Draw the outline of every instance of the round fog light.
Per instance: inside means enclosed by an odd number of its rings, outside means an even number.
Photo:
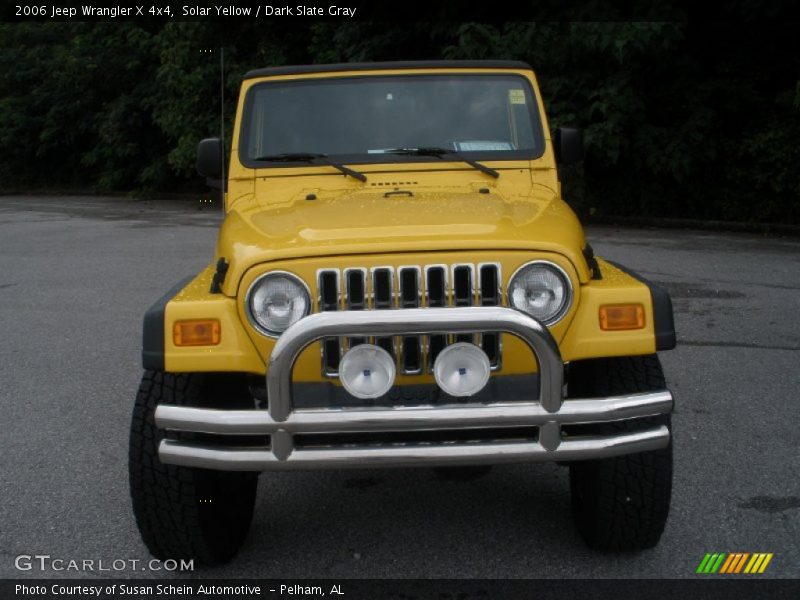
[[[394,383],[396,373],[394,360],[386,350],[375,345],[369,344],[360,344],[350,349],[342,358],[339,369],[339,377],[346,390],[352,395],[358,398],[365,399],[377,398],[387,393]]]
[[[490,373],[490,362],[484,351],[474,344],[463,342],[458,342],[447,347],[438,354],[434,366],[434,376],[440,388],[451,396],[461,397],[474,395],[482,389],[488,381]]]

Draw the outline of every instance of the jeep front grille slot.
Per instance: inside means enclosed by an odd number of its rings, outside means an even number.
[[[474,289],[473,288],[473,269],[472,265],[458,265],[453,268],[453,284],[454,306],[471,306],[473,302]],[[461,342],[474,343],[474,335],[468,334],[455,335],[455,342]]]
[[[427,298],[429,307],[445,307],[448,301],[447,290],[447,272],[445,266],[432,266],[427,269]]]
[[[420,269],[416,267],[401,267],[399,271],[400,297],[401,308],[419,308],[421,299],[420,278]],[[405,374],[417,374],[422,372],[422,352],[420,336],[404,336],[401,343],[401,372]]]
[[[334,271],[324,271],[319,274],[320,306],[320,310],[325,311],[338,310],[339,303],[338,272]]]
[[[483,264],[479,266],[478,273],[479,283],[478,283],[480,302],[482,306],[501,306],[501,286],[498,266],[494,264]],[[481,338],[480,344],[489,359],[491,367],[495,369],[499,367],[500,349],[500,333],[485,333],[480,336]]]
[[[498,264],[491,263],[476,265],[471,264],[386,267],[363,268],[353,267],[342,270],[326,269],[318,272],[318,305],[320,311],[343,310],[392,310],[424,307],[441,308],[460,306],[502,306],[501,272]],[[500,369],[502,349],[500,334],[493,333],[450,336],[442,334],[372,337],[328,338],[322,340],[322,358],[324,375],[337,377],[340,358],[349,347],[368,342],[382,347],[396,359],[398,373],[413,375],[432,371],[436,357],[448,344],[460,341],[479,344],[488,355],[493,370]]]
[[[374,309],[387,309],[392,307],[393,285],[391,268],[379,268],[373,270],[373,283],[374,305]]]
[[[367,301],[366,290],[366,269],[347,269],[344,273],[345,289],[344,296],[346,310],[365,310]],[[349,347],[353,347],[360,344],[366,343],[366,338],[362,337],[352,337],[348,339]]]
[[[386,267],[378,268],[372,270],[372,283],[373,305],[375,310],[390,309],[393,307],[393,272],[391,268]],[[394,344],[394,337],[378,337],[375,341],[376,345],[389,352],[392,357],[395,357]]]
[[[335,311],[339,309],[339,299],[340,295],[339,284],[339,275],[338,271],[330,270],[325,271],[320,271],[318,275],[318,301],[320,311]],[[338,373],[339,364],[341,356],[341,352],[340,343],[338,338],[326,338],[322,340],[322,355],[323,371],[325,375],[334,376]]]
[[[366,306],[365,277],[364,271],[359,269],[350,269],[345,272],[346,287],[345,298],[345,306],[347,310],[363,310]]]
[[[426,269],[426,283],[427,301],[429,307],[445,307],[448,303],[447,272],[447,268],[443,265],[431,266]],[[435,360],[438,355],[444,348],[447,344],[447,335],[433,334],[428,337],[429,342],[428,347],[428,370],[432,371]]]
[[[486,306],[500,306],[500,284],[498,276],[498,269],[497,265],[481,265],[479,268],[479,282],[480,289],[481,305]]]

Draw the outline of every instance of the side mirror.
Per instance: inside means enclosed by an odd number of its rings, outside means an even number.
[[[196,168],[199,174],[213,180],[220,180],[222,173],[222,144],[220,138],[206,138],[201,141],[198,146]]]
[[[553,139],[556,158],[557,162],[561,164],[573,164],[582,161],[584,157],[583,138],[581,129],[568,127],[557,128]]]

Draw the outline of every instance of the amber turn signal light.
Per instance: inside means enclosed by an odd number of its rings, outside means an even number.
[[[173,341],[176,346],[190,346],[217,345],[220,341],[220,322],[216,319],[196,319],[194,320],[185,320],[175,322],[173,328]]]
[[[645,322],[644,307],[640,304],[627,304],[623,305],[609,305],[601,306],[599,310],[600,329],[608,331],[640,329],[644,328]]]

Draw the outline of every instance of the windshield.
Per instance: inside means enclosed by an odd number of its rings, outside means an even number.
[[[247,94],[240,144],[242,162],[249,167],[272,165],[271,161],[258,158],[299,153],[317,153],[335,157],[342,162],[368,163],[372,162],[436,160],[411,154],[396,154],[397,150],[428,148],[450,149],[475,159],[494,160],[530,159],[541,156],[544,146],[535,99],[529,82],[523,77],[515,75],[458,75],[369,76],[365,77],[264,83],[253,86]]]

